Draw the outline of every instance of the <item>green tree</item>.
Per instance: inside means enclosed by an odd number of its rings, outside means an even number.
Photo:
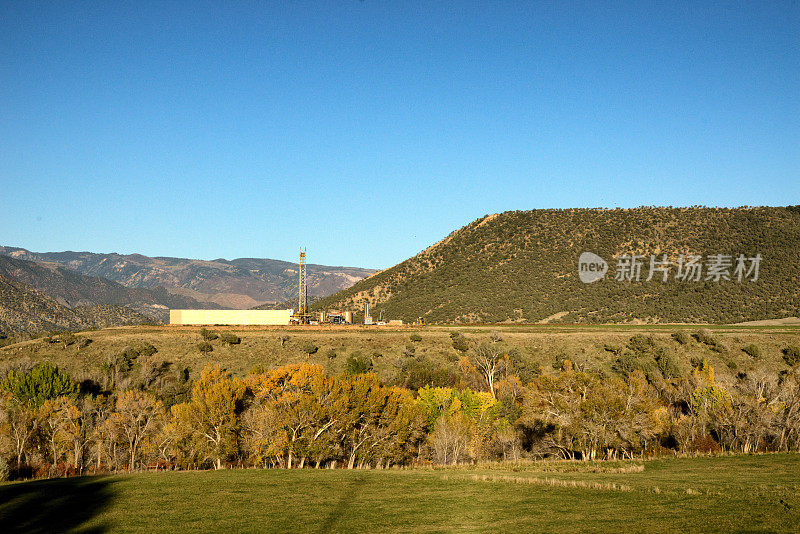
[[[345,366],[345,373],[352,375],[366,373],[372,370],[373,366],[371,359],[367,356],[357,351],[354,352],[347,358]]]
[[[467,339],[462,335],[458,334],[458,335],[452,338],[452,344],[453,348],[462,353],[466,353],[469,349],[469,343]]]
[[[744,352],[753,358],[758,359],[761,355],[761,351],[759,346],[751,343],[746,346],[742,348],[743,352]]]
[[[782,352],[784,361],[790,366],[794,366],[800,363],[800,347],[794,345],[790,345],[783,349]]]
[[[79,388],[69,375],[60,371],[57,367],[47,361],[34,367],[30,370],[25,372],[19,371],[9,373],[0,383],[0,389],[7,391],[12,395],[15,400],[31,409],[38,409],[45,401],[55,399],[62,396],[67,397],[74,401],[78,396]]]
[[[71,332],[67,331],[59,334],[58,338],[59,342],[65,350],[69,346],[77,342],[78,338]]]
[[[216,332],[214,332],[206,328],[201,328],[200,331],[200,337],[202,337],[204,341],[212,341],[218,338],[219,337]]]
[[[305,354],[307,358],[316,353],[320,348],[311,341],[305,341],[301,346],[301,351]]]
[[[241,344],[241,338],[238,336],[230,332],[223,332],[219,337],[222,342],[231,345]]]
[[[671,337],[678,343],[681,345],[688,345],[691,340],[688,334],[682,331],[674,332]]]
[[[205,328],[201,328],[200,333],[200,334],[204,341],[211,341],[216,339],[219,337],[216,333]]]

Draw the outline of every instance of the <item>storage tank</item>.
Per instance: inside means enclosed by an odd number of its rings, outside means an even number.
[[[352,324],[353,320],[352,311],[345,311],[344,314],[344,319],[346,323],[351,324]]]

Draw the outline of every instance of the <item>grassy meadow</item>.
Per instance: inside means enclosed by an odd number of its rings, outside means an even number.
[[[732,532],[736,531],[789,532],[800,529],[800,456],[791,454],[681,458],[627,462],[584,463],[578,462],[544,462],[429,469],[389,470],[237,470],[145,473],[7,483],[0,485],[0,531],[50,532],[57,531],[98,532],[452,532],[587,532]]]

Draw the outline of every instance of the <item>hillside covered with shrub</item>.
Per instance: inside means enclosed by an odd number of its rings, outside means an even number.
[[[415,256],[316,303],[317,309],[340,308],[358,311],[369,301],[374,316],[382,311],[385,317],[410,321],[422,315],[429,322],[452,323],[544,322],[589,323],[644,321],[648,322],[729,323],[800,315],[800,207],[708,208],[643,207],[634,209],[585,209],[514,211],[482,217]],[[609,263],[606,278],[587,285],[578,277],[578,262],[582,252],[592,252]],[[622,273],[616,262],[631,255],[641,256],[640,280],[616,279]],[[677,280],[678,262],[684,256],[683,273],[691,255],[701,256],[700,279]],[[729,263],[718,281],[709,268],[715,255],[724,255]],[[648,281],[651,256],[658,262],[666,260],[668,264],[667,281],[660,270]],[[741,281],[735,271],[740,254],[745,258]],[[751,269],[755,256],[760,256],[758,278]]]

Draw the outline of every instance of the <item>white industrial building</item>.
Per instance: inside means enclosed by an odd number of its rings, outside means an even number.
[[[294,310],[290,309],[276,310],[221,310],[189,309],[179,310],[170,310],[170,324],[181,325],[289,325]]]

